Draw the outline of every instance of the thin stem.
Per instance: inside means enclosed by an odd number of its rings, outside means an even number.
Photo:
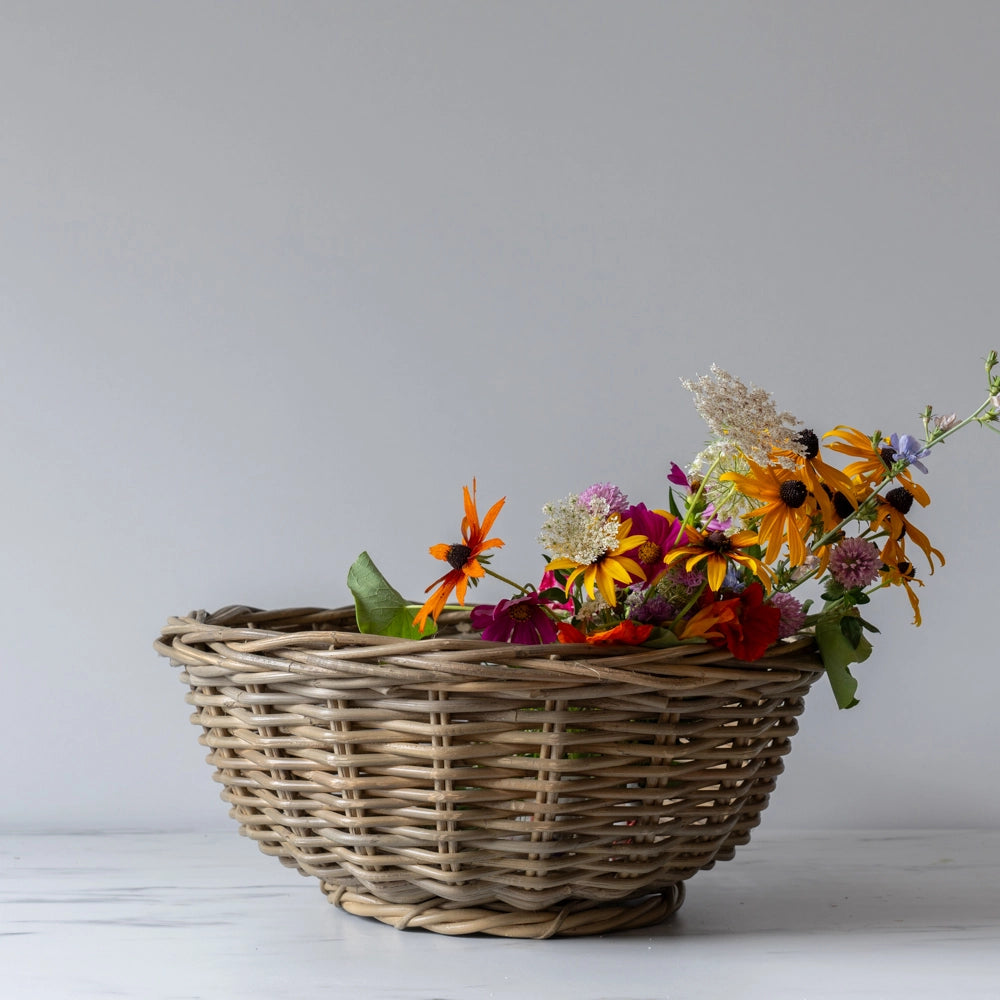
[[[707,579],[694,591],[685,605],[674,617],[670,625],[671,629],[675,627],[695,604],[702,594],[707,586]]]
[[[880,493],[888,485],[895,480],[907,466],[897,462],[885,475],[882,479],[861,502],[855,510],[831,529],[812,542],[812,549],[822,548],[842,532],[843,527],[853,521],[857,520],[865,504]],[[960,422],[930,438],[924,442],[927,449],[932,449],[963,428],[973,422],[977,422],[982,413],[993,405],[992,397],[988,397],[972,414]],[[813,577],[818,572],[818,566],[783,588],[786,593],[795,589]],[[991,424],[983,424],[994,429]]]
[[[487,566],[483,566],[485,573],[514,588],[522,595],[526,595],[533,592],[534,588],[529,585],[523,586],[491,569]]]
[[[697,490],[688,500],[686,512],[681,524],[680,531],[678,537],[682,536],[687,528],[691,526],[698,503],[703,495],[707,484],[712,474],[721,462],[721,456],[717,456],[713,461],[706,473],[701,479]]]

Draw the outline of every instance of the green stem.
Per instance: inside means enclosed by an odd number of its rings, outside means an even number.
[[[483,566],[485,573],[514,588],[522,595],[533,592],[534,588],[529,585],[523,586],[491,569],[487,566]]]
[[[706,473],[701,479],[698,488],[694,494],[689,498],[686,512],[681,524],[681,528],[678,537],[682,537],[687,528],[691,526],[698,503],[703,495],[707,484],[712,474],[721,462],[721,456],[717,456],[713,461]]]
[[[898,469],[894,466],[872,490],[851,514],[844,518],[834,527],[812,542],[812,549],[821,548],[838,536],[846,525],[857,519],[865,503],[878,494],[889,484],[894,481],[906,466],[901,464]],[[929,451],[969,424],[978,421],[983,412],[992,406],[992,397],[988,397],[971,415],[923,443]],[[785,587],[783,592],[790,592],[813,577],[817,571],[818,567]]]
[[[707,586],[707,579],[694,591],[689,599],[682,609],[671,622],[670,627],[672,629],[684,618],[700,597]]]

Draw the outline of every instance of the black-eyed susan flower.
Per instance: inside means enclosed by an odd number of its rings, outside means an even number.
[[[584,590],[591,600],[595,600],[595,586],[607,604],[613,607],[617,604],[616,586],[645,580],[645,573],[642,567],[632,556],[634,550],[647,541],[646,535],[631,535],[632,519],[619,520],[615,514],[608,519],[608,526],[615,528],[615,540],[604,552],[597,554],[589,562],[582,562],[569,557],[556,558],[548,563],[546,571],[570,570],[565,586],[567,594],[576,581],[580,578]]]
[[[780,456],[794,460],[797,477],[802,480],[815,500],[822,514],[824,531],[832,530],[857,507],[855,496],[857,487],[844,472],[829,464],[822,458],[819,440],[813,429],[805,429],[798,434],[797,440],[804,450],[802,454],[780,451]]]
[[[504,542],[499,538],[486,538],[507,498],[502,498],[495,503],[480,523],[476,502],[476,480],[473,480],[471,495],[468,487],[463,487],[464,499],[464,514],[461,524],[462,543],[441,543],[430,547],[429,551],[432,556],[449,564],[453,568],[426,588],[427,593],[435,586],[439,587],[424,604],[414,619],[414,624],[422,630],[428,617],[436,621],[453,591],[459,603],[464,605],[468,581],[477,582],[486,572],[479,558],[486,550],[503,546]]]
[[[762,561],[748,550],[760,542],[756,532],[746,530],[728,534],[720,530],[699,531],[688,527],[686,537],[663,557],[668,567],[679,563],[687,573],[699,566],[706,572],[708,587],[716,593],[722,588],[730,563],[746,566],[767,585],[770,581],[770,575]]]
[[[913,588],[913,584],[923,587],[923,582],[916,578],[914,567],[908,561],[902,560],[900,562],[884,565],[881,574],[883,584],[889,586],[902,586],[906,592],[914,614],[913,622],[914,626],[920,626],[922,622],[919,606],[919,600]]]
[[[765,547],[765,559],[770,563],[776,559],[782,544],[787,543],[789,558],[793,565],[801,565],[807,557],[806,539],[810,532],[817,509],[817,503],[803,480],[797,476],[797,471],[773,465],[762,466],[750,461],[747,475],[730,472],[722,473],[720,480],[733,482],[740,493],[752,500],[760,501],[761,505],[742,515],[744,519],[758,521],[757,531],[760,543]]]
[[[871,522],[873,528],[882,529],[887,535],[881,551],[882,561],[890,566],[909,561],[905,550],[907,542],[911,541],[919,547],[926,557],[932,574],[934,570],[933,557],[937,558],[942,566],[945,561],[942,553],[930,544],[929,539],[906,517],[915,499],[924,507],[929,503],[926,493],[916,484],[895,487],[882,496],[878,496],[875,514]]]

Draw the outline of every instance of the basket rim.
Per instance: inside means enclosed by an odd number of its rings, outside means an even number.
[[[750,675],[822,673],[823,667],[813,635],[802,634],[775,642],[758,661],[741,661],[726,649],[702,643],[688,643],[662,648],[624,645],[556,644],[525,645],[501,643],[455,634],[412,640],[345,629],[314,627],[339,619],[353,623],[354,606],[331,609],[308,607],[265,610],[244,605],[228,605],[212,613],[202,610],[169,618],[154,645],[156,651],[178,665],[199,666],[235,661],[250,670],[273,669],[278,660],[282,671],[320,676],[356,667],[370,668],[373,661],[390,666],[496,678],[498,671],[524,677],[525,672],[571,674],[632,684],[663,673],[679,672],[689,677],[746,679]],[[469,609],[444,613],[443,624],[456,627],[468,619]]]

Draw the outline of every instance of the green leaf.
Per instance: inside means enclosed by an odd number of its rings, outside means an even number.
[[[858,646],[863,635],[863,631],[860,619],[852,615],[846,615],[840,619],[840,631],[850,644],[853,649],[857,650]]]
[[[436,624],[429,618],[422,631],[412,623],[419,606],[407,602],[388,582],[371,559],[367,552],[363,552],[349,569],[347,580],[348,586],[354,596],[357,622],[360,632],[410,639],[418,639],[433,635],[437,629]]]
[[[842,623],[848,616],[833,614],[820,616],[816,624],[816,639],[825,668],[839,708],[846,709],[858,704],[855,694],[858,681],[851,675],[848,664],[865,662],[873,650],[870,642],[859,632],[856,644],[844,634]],[[847,630],[854,632],[850,625]]]
[[[680,645],[687,645],[697,642],[704,642],[705,640],[699,637],[697,640],[682,640],[677,637],[675,633],[668,629],[659,627],[654,627],[648,638],[642,645],[651,648],[670,648]]]

